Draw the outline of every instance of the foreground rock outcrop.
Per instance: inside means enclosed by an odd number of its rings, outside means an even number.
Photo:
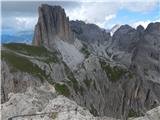
[[[10,93],[9,98],[10,96],[10,100],[1,106],[2,114],[2,119],[5,120],[11,120],[9,119],[16,120],[120,120],[118,119],[112,118],[104,116],[105,117],[94,117],[87,109],[80,106],[75,102],[61,95],[57,95],[53,86],[51,86],[47,83],[45,83],[45,84],[39,87],[29,87],[26,92],[14,94],[15,93]],[[159,120],[160,118],[160,107],[157,107],[145,113],[145,116],[136,118],[129,118],[129,120]]]
[[[159,120],[160,119],[160,106],[157,107],[149,111],[148,111],[145,113],[145,116],[142,117],[139,117],[139,118],[135,118],[133,120]],[[132,120],[132,119],[131,119]]]
[[[16,120],[117,120],[112,118],[106,117],[95,117],[85,108],[79,106],[76,102],[72,101],[65,97],[60,95],[57,95],[53,86],[49,85],[48,83],[44,83],[42,86],[38,87],[28,87],[27,91],[23,93],[19,93],[15,94],[14,93],[10,93],[9,98],[10,96],[10,100],[1,106],[2,114],[2,119],[5,120],[11,120],[9,119]]]

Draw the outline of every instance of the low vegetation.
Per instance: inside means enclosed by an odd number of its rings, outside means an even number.
[[[130,109],[128,115],[128,117],[138,117],[137,111],[136,113],[133,109]]]
[[[55,83],[54,88],[55,86],[55,88],[58,93],[63,95],[67,97],[70,95],[70,92],[67,86],[64,84]]]
[[[38,65],[37,65],[33,63],[28,59],[25,57],[20,56],[12,52],[4,51],[2,51],[1,54],[2,59],[4,59],[7,63],[8,61],[8,64],[12,67],[12,71],[15,72],[18,70],[24,72],[31,74],[40,78],[41,80],[48,79],[48,77],[45,73],[45,71],[39,68]]]
[[[55,120],[57,118],[57,114],[59,113],[55,112],[52,112],[51,116],[52,120]]]
[[[104,61],[102,60],[100,60],[100,63],[102,68],[106,73],[109,78],[110,81],[114,82],[121,78],[127,71],[124,69],[117,66],[112,67]]]
[[[12,43],[8,44],[4,44],[3,46],[6,48],[22,54],[29,56],[35,57],[44,58],[43,61],[46,62],[56,62],[54,63],[58,62],[57,53],[55,52],[48,51],[45,47],[39,46],[41,47],[30,45],[29,45],[21,43]]]
[[[129,72],[128,75],[129,79],[132,79],[134,75],[132,74],[134,73]]]
[[[88,89],[90,87],[92,80],[93,79],[89,79],[87,77],[84,81],[84,82]]]
[[[83,96],[84,92],[84,88],[81,86],[80,86],[78,82],[74,76],[74,75],[70,69],[66,64],[66,63],[63,62],[66,75],[67,75],[67,78],[71,81],[67,81],[67,83],[68,85],[73,87],[73,88],[76,93],[76,94],[81,93],[79,94]]]
[[[69,67],[66,65],[67,64],[63,62],[66,75],[67,75],[67,77],[70,81],[67,83],[71,84],[74,89],[77,94],[79,90],[79,86],[77,81]]]
[[[84,95],[84,89],[81,85],[79,88],[79,92],[83,97]]]
[[[83,45],[83,46],[80,51],[85,55],[85,58],[88,58],[90,54],[90,53],[87,46],[84,44]]]

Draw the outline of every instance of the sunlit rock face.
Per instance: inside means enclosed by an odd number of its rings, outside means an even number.
[[[72,32],[71,31],[69,24],[69,19],[66,15],[64,9],[59,6],[51,6],[44,4],[40,6],[38,10],[39,11],[39,15],[38,22],[36,25],[34,34],[33,43],[34,45],[41,46],[45,46],[51,48],[54,46],[54,41],[58,38],[67,42],[72,43],[74,40],[74,36]]]

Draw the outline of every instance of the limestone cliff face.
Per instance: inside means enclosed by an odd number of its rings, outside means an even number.
[[[67,42],[72,43],[74,40],[74,36],[72,32],[71,31],[69,24],[69,19],[66,15],[64,9],[59,6],[51,6],[44,4],[37,10],[39,11],[39,15],[38,22],[35,27],[34,37],[33,40],[33,44],[37,46],[45,46],[51,48],[54,46],[54,41],[58,39],[60,39]]]
[[[127,25],[122,26],[115,32],[111,38],[106,41],[107,44],[100,43],[98,47],[99,49],[94,48],[96,52],[103,49],[103,47],[106,48],[106,52],[109,57],[111,61],[110,65],[114,63],[120,63],[121,65],[125,65],[132,75],[129,75],[129,78],[125,77],[122,79],[110,84],[109,82],[103,80],[107,80],[107,77],[98,74],[97,66],[94,75],[89,76],[97,76],[96,81],[98,80],[100,85],[103,84],[100,86],[103,96],[100,102],[97,100],[94,104],[96,109],[98,102],[104,106],[100,106],[98,111],[101,111],[103,109],[100,113],[100,115],[107,115],[116,116],[114,113],[121,115],[126,116],[126,111],[130,111],[133,109],[138,113],[142,113],[143,110],[152,108],[159,105],[160,101],[159,92],[160,88],[159,84],[160,80],[160,51],[159,47],[160,39],[160,23],[156,23],[152,23],[148,25],[147,29],[145,29],[141,26],[139,26],[135,29]],[[74,26],[72,25],[74,29],[73,29],[77,37],[81,36],[82,39],[86,32],[82,28],[80,23],[79,26]],[[80,40],[88,46],[92,44],[96,44],[96,42],[93,43],[93,37],[88,36],[86,40]],[[87,65],[86,69],[93,68],[88,66]],[[90,106],[87,104],[90,102],[87,102],[86,106]],[[94,60],[94,66],[96,61]],[[112,80],[109,77],[108,80]],[[117,118],[121,118],[118,115]],[[90,50],[92,53],[94,51]],[[102,76],[102,81],[100,80]],[[105,87],[103,91],[103,86]],[[105,100],[103,103],[103,98]],[[100,55],[97,56],[100,58]],[[97,40],[99,39],[95,39],[95,41]],[[94,97],[93,101],[95,100]],[[108,77],[108,72],[107,75]]]
[[[141,39],[138,43],[136,47],[132,56],[132,65],[131,65],[143,79],[153,81],[159,83],[160,83],[160,46],[160,23],[156,22],[158,23],[150,23],[146,29],[141,33],[140,34],[140,39]]]

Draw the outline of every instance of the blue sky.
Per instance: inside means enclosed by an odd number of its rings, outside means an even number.
[[[38,16],[37,9],[42,3],[47,3],[53,5],[61,5],[64,9],[65,7],[66,14],[69,16],[70,20],[82,20],[88,23],[94,23],[104,28],[109,29],[115,25],[118,24],[128,24],[132,26],[133,27],[135,27],[140,24],[144,26],[145,27],[151,22],[155,22],[160,21],[160,1],[158,0],[118,0],[120,1],[112,0],[99,0],[99,2],[96,1],[98,0],[86,0],[64,1],[49,1],[51,2],[45,1],[31,1],[25,2],[19,1],[16,2],[11,0],[11,1],[6,2],[2,1],[2,34],[6,34],[19,35],[20,32],[29,33],[34,31],[34,27],[37,21]]]
[[[153,22],[160,21],[160,6],[156,5],[153,9],[146,12],[138,12],[130,11],[126,9],[119,10],[117,14],[116,18],[112,19],[109,23],[109,27],[108,25],[109,28],[113,26],[115,24],[129,24],[133,26],[134,27],[135,27],[139,24],[137,23],[141,24],[140,23],[142,24],[143,22],[143,26],[146,27],[149,22]]]

